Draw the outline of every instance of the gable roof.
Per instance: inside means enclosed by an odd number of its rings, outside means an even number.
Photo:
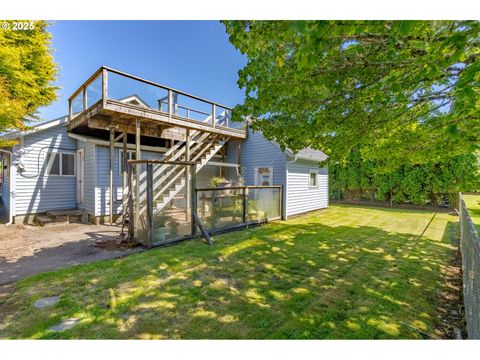
[[[301,150],[296,153],[292,152],[288,147],[285,151],[286,154],[291,157],[295,157],[298,159],[316,161],[320,162],[324,161],[328,159],[328,156],[320,150],[316,150],[308,147]]]
[[[62,124],[66,124],[69,116],[62,116],[62,117],[44,122],[32,126],[27,130],[18,130],[14,131],[1,135],[0,134],[0,139],[5,140],[13,140],[21,137],[27,135],[31,134],[57,126]]]
[[[144,101],[141,97],[136,94],[132,94],[117,101],[119,101],[125,103],[129,103],[134,105],[147,108],[151,108],[146,101]]]

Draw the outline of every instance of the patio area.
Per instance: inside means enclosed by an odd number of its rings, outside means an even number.
[[[89,263],[94,261],[113,258],[136,251],[135,249],[113,250],[107,250],[94,246],[97,241],[115,240],[120,233],[120,226],[78,224],[66,224],[43,227],[18,224],[8,226],[0,225],[0,286],[31,275],[79,264]]]

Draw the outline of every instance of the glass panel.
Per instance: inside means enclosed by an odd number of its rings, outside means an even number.
[[[250,188],[248,195],[248,221],[262,221],[274,219],[281,217],[280,196],[280,188]]]
[[[204,101],[198,100],[182,94],[173,93],[174,114],[194,120],[201,122],[211,122],[212,105]],[[167,109],[168,112],[168,106]]]
[[[72,154],[62,154],[62,175],[74,175],[74,155]]]
[[[72,100],[72,115],[77,115],[81,112],[83,111],[83,98],[82,91],[80,91],[80,93],[75,96]]]
[[[47,172],[48,170],[48,175],[60,175],[60,169],[59,154],[55,153],[48,153],[45,161]]]
[[[120,101],[136,107],[144,108],[148,108],[159,111],[161,103],[168,100],[168,91],[153,85],[149,84],[114,73],[108,71],[108,98],[114,100]]]
[[[102,74],[99,74],[96,79],[91,82],[87,87],[86,89],[87,103],[87,108],[91,107],[93,105],[102,99]]]
[[[233,189],[223,188],[213,190],[201,191],[197,192],[197,209],[198,215],[207,230],[215,230],[229,227],[243,223],[243,189]]]
[[[152,186],[153,192],[153,244],[159,244],[183,237],[191,234],[191,226],[190,215],[188,208],[189,201],[185,197],[185,186],[187,182],[186,170],[186,166],[176,165],[152,164],[153,176],[153,182]],[[139,215],[138,222],[135,222],[135,227],[137,239],[142,243],[147,244],[147,197],[146,166],[142,165],[138,200],[134,199],[134,209]]]
[[[159,164],[153,164],[153,243],[158,244],[170,240],[183,237],[191,234],[191,222],[189,210],[189,201],[185,196],[185,192],[187,180],[187,166]]]

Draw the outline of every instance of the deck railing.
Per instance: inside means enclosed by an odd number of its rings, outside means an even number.
[[[141,109],[149,109],[166,116],[211,124],[214,127],[218,127],[245,130],[245,122],[234,122],[231,118],[232,109],[224,105],[166,86],[132,75],[113,69],[102,66],[69,97],[69,114],[71,119],[99,102],[104,105],[108,103],[125,104]]]
[[[237,227],[244,227],[252,224],[266,222],[272,220],[276,220],[282,218],[282,186],[230,186],[232,187],[210,188],[197,188],[197,210],[198,216],[208,231],[219,231],[226,230]]]

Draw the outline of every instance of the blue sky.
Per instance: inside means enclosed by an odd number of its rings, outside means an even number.
[[[215,21],[56,21],[51,26],[53,54],[59,69],[56,85],[60,87],[57,101],[39,110],[41,120],[48,120],[68,114],[68,97],[97,69],[103,65],[142,77],[232,107],[243,100],[243,92],[237,87],[237,72],[246,64],[246,59],[229,42],[223,25]]]

